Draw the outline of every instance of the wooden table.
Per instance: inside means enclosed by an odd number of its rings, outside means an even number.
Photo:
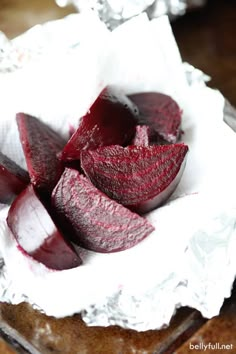
[[[181,309],[173,319],[170,326],[166,329],[141,333],[124,330],[118,327],[102,328],[87,328],[78,316],[57,320],[38,313],[26,304],[15,306],[0,303],[1,327],[0,353],[26,353],[27,342],[42,353],[62,353],[115,354],[174,353],[178,354],[195,353],[236,353],[236,289],[234,288],[231,298],[226,300],[220,315],[210,320],[206,320],[196,311],[187,308]],[[227,98],[236,106],[236,6],[235,1],[217,0],[211,0],[205,8],[180,18],[172,23],[173,30],[182,55],[184,60],[199,68],[212,77],[211,86],[220,89]],[[73,7],[62,9],[58,8],[52,0],[30,0],[0,0],[0,28],[11,38],[35,24],[62,17],[74,11]],[[203,351],[203,344],[210,346],[210,342],[213,345],[217,343],[228,345],[228,349],[222,350],[209,348]],[[193,345],[202,347],[192,349]],[[12,339],[17,338],[18,344]],[[46,335],[48,330],[52,335]],[[6,333],[11,333],[10,338]]]

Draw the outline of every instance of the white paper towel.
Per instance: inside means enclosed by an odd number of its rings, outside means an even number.
[[[1,74],[0,93],[3,103],[0,108],[1,119],[0,140],[0,150],[20,164],[24,164],[15,121],[15,113],[20,110],[36,115],[66,136],[70,124],[76,125],[80,116],[84,114],[103,87],[109,84],[117,85],[127,93],[153,90],[166,93],[175,98],[183,110],[183,141],[189,145],[188,161],[183,177],[178,187],[166,205],[146,215],[155,227],[155,231],[138,245],[126,251],[110,254],[102,254],[81,250],[83,265],[75,269],[57,272],[52,271],[20,253],[6,226],[7,207],[0,210],[0,247],[5,263],[0,280],[1,300],[16,303],[25,300],[45,311],[48,315],[65,316],[81,311],[86,322],[91,325],[102,325],[117,324],[127,328],[142,330],[158,328],[168,323],[176,308],[183,305],[188,305],[201,311],[204,316],[211,317],[218,314],[224,298],[229,296],[236,271],[236,230],[236,166],[234,159],[236,148],[236,135],[223,121],[224,98],[219,92],[208,88],[204,85],[188,86],[184,71],[184,67],[167,18],[163,17],[151,21],[143,14],[127,22],[110,33],[93,14],[76,15],[35,28],[14,41],[17,50],[29,53],[21,69]],[[34,51],[28,49],[34,41]]]

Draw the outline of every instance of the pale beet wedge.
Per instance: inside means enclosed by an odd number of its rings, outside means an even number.
[[[65,143],[64,139],[60,136],[48,126],[35,117],[24,113],[18,113],[16,117],[20,138],[24,153],[31,182],[36,189],[40,196],[47,198],[58,181],[63,170],[62,162],[57,157],[57,153],[64,147]]]
[[[72,237],[74,242],[80,246],[96,252],[112,252],[124,250],[134,246],[142,240],[152,232],[153,228],[146,219],[141,217],[109,198],[95,187],[85,176],[80,175],[78,171],[72,169],[66,168],[62,176],[54,190],[52,196],[52,203],[59,221],[64,224]]]
[[[154,142],[158,142],[163,139],[167,142],[172,143],[176,143],[180,135],[181,131],[181,124],[182,112],[178,104],[169,96],[161,93],[155,92],[147,92],[143,93],[139,93],[128,96],[137,106],[139,110],[139,120],[140,124],[144,124],[150,126],[150,137]]]
[[[137,212],[142,213],[150,211],[165,202],[175,189],[180,180],[184,169],[188,147],[183,144],[171,144],[169,145],[135,146],[122,147],[117,145],[116,146],[102,147],[92,151],[82,151],[81,156],[81,165],[85,173],[96,187],[105,193],[111,198]]]
[[[59,270],[67,269],[76,267],[81,264],[81,260],[71,245],[65,240],[60,232],[57,228],[46,210],[36,195],[32,186],[30,185],[18,196],[17,196],[10,208],[7,220],[8,225],[18,244],[20,250],[21,250],[36,260],[42,263],[49,268]]]
[[[0,203],[4,203],[9,204],[15,197],[18,194],[29,184],[29,177],[28,173],[9,158],[0,152]]]
[[[137,125],[136,128],[135,136],[132,143],[133,145],[142,146],[148,146],[149,144],[149,127],[145,125]]]
[[[85,116],[81,118],[78,129],[74,133],[64,148],[60,156],[63,161],[79,160],[81,150],[86,149],[93,149],[102,146],[114,144],[125,145],[131,141],[135,133],[135,128],[137,121],[137,108],[126,96],[112,87],[108,87],[101,92],[101,93],[91,107],[89,111]]]

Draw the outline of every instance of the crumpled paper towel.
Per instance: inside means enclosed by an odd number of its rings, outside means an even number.
[[[0,74],[1,116],[0,149],[20,164],[25,164],[19,141],[15,120],[15,112],[22,110],[37,116],[64,135],[68,135],[70,125],[76,125],[81,115],[85,113],[102,88],[109,84],[117,85],[126,93],[155,90],[169,94],[177,101],[183,110],[183,141],[189,145],[187,165],[179,186],[166,204],[146,216],[155,225],[155,232],[132,249],[112,254],[101,254],[80,249],[83,265],[77,268],[60,272],[50,271],[42,265],[22,255],[17,249],[16,244],[6,225],[7,206],[0,209],[0,247],[4,263],[0,279],[0,300],[15,303],[27,301],[47,314],[61,317],[81,311],[84,320],[90,325],[105,325],[114,324],[142,331],[161,327],[169,322],[176,308],[187,305],[196,308],[209,318],[218,314],[225,297],[229,296],[236,273],[236,166],[234,159],[236,148],[236,134],[223,120],[224,97],[217,91],[207,88],[203,83],[189,86],[185,74],[185,70],[167,18],[163,17],[150,21],[145,14],[135,17],[111,32],[105,26],[93,13],[75,15],[34,28],[13,42],[17,50],[27,54],[19,67]],[[33,42],[35,51],[29,50]]]
[[[153,18],[167,14],[172,18],[185,14],[188,8],[197,8],[205,5],[207,0],[86,0],[88,1],[80,0],[56,0],[56,3],[60,6],[65,6],[72,3],[78,11],[83,12],[93,10],[107,26],[108,28],[113,29],[129,19],[145,11],[148,14],[149,18]]]

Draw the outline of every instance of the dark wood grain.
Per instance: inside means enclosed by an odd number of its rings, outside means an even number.
[[[114,354],[153,353],[172,353],[173,349],[181,345],[187,340],[206,322],[197,311],[193,311],[187,308],[182,308],[173,318],[170,326],[161,330],[151,330],[144,332],[139,332],[132,330],[126,330],[116,326],[111,326],[106,328],[100,327],[88,327],[81,319],[79,315],[58,319],[53,318],[40,313],[25,303],[15,306],[1,303],[0,306],[1,322],[13,330],[12,335],[16,337],[22,346],[26,348],[25,340],[29,342],[35,349],[44,354],[54,354],[58,353],[69,354],[78,354],[82,353],[95,354]]]
[[[179,46],[183,60],[188,62],[210,75],[212,79],[209,85],[220,90],[230,102],[236,106],[236,16],[236,2],[228,0],[214,0],[208,2],[208,6],[200,11],[190,13],[184,17],[177,19],[172,25],[176,40]]]

